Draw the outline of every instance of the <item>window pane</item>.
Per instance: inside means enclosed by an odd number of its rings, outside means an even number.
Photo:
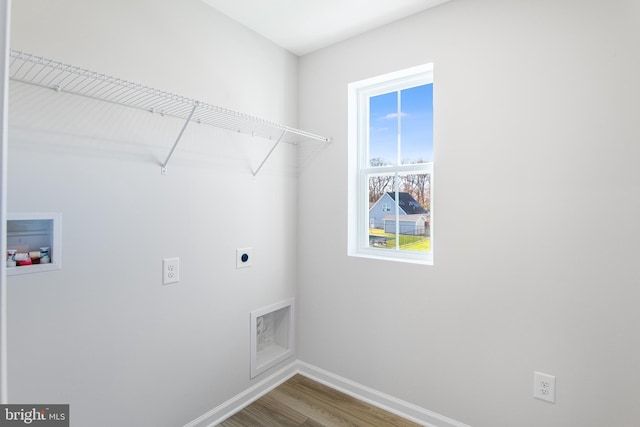
[[[369,228],[380,229],[384,229],[384,216],[395,214],[395,202],[393,197],[385,196],[388,193],[394,193],[394,185],[395,175],[369,175],[368,179],[369,187]]]
[[[368,176],[369,190],[369,247],[391,250],[407,250],[423,252],[430,252],[430,174],[412,174],[400,175],[390,174],[388,175],[372,175]],[[397,182],[397,192],[394,188]]]
[[[427,163],[433,162],[433,84],[428,84],[407,89],[401,91],[401,156],[402,164]]]
[[[370,166],[396,165],[398,156],[398,110],[397,91],[369,98],[369,158]]]

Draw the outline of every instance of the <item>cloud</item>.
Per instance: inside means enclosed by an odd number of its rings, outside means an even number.
[[[402,112],[400,113],[389,113],[382,118],[387,119],[397,118],[398,116],[402,117],[405,117],[409,114]]]

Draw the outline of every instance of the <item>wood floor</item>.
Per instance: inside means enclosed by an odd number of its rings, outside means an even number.
[[[334,426],[366,426],[379,427],[386,426],[411,427],[419,425],[370,405],[302,376],[296,375],[281,385],[220,424],[219,427],[245,427],[249,426],[282,427],[296,426],[305,427]]]

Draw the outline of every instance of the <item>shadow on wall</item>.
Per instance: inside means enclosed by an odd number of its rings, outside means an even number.
[[[12,148],[74,156],[86,156],[151,163],[159,166],[164,163],[185,122],[175,118],[91,99],[40,88],[16,82],[10,82],[10,120],[9,134]],[[272,146],[272,142],[266,139],[238,133],[204,124],[190,123],[168,165],[168,169],[174,164],[185,164],[189,167],[227,169],[252,171]],[[285,169],[296,168],[294,162]]]

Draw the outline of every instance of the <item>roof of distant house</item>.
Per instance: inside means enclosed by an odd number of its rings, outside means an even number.
[[[426,214],[427,212],[409,193],[405,192],[399,192],[399,205],[404,211],[407,215],[418,214]],[[388,195],[395,201],[395,192],[387,192]]]

